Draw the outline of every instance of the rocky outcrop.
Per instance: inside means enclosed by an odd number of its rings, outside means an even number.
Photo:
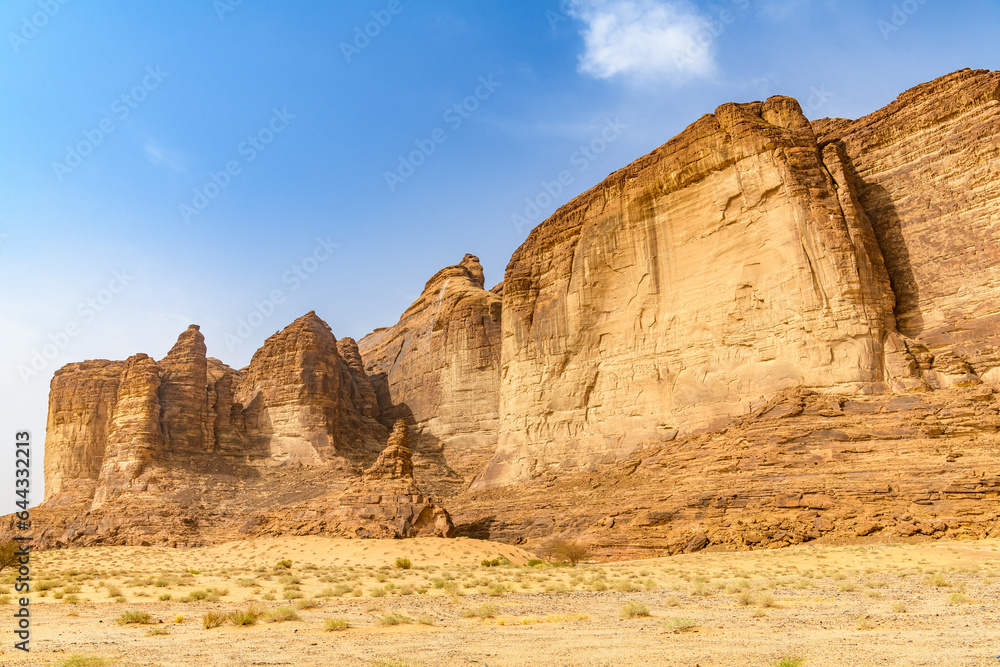
[[[391,538],[425,536],[451,537],[455,531],[448,512],[427,499],[414,482],[412,456],[409,446],[406,421],[398,420],[395,425],[387,446],[373,465],[364,471],[362,479],[351,486],[337,500],[335,514],[341,517],[337,523],[339,532],[353,536]]]
[[[627,455],[642,441],[718,425],[781,390],[799,386],[851,392],[869,391],[884,384],[883,344],[893,327],[893,298],[870,223],[864,214],[849,207],[854,198],[832,179],[811,127],[795,100],[779,96],[762,103],[724,105],[666,144],[567,205],[533,231],[512,258],[505,277],[500,440],[497,454],[476,484],[480,486],[505,485],[548,471],[578,469]]]
[[[384,420],[405,419],[412,426],[418,478],[421,485],[442,496],[451,496],[469,483],[495,451],[500,379],[500,326],[501,298],[496,289],[486,291],[483,270],[477,257],[467,254],[459,264],[444,268],[428,280],[419,298],[406,310],[394,327],[376,330],[358,343],[367,373],[371,376]]]
[[[1000,72],[963,70],[909,90],[887,107],[855,121],[825,119],[815,123],[821,144],[843,153],[847,164],[844,177],[856,190],[860,207],[869,212],[896,299],[895,318],[906,347],[929,362],[917,374],[931,389],[976,382],[983,378],[1000,385],[1000,226],[996,225],[1000,185],[996,170],[1000,157]]]
[[[71,496],[92,497],[107,445],[109,420],[116,401],[120,376],[125,367],[125,362],[101,360],[70,364],[56,371],[50,387],[44,458],[45,482],[45,502],[58,502],[57,497],[65,491]]]
[[[1000,73],[964,70],[917,88],[884,109],[860,120],[807,120],[792,98],[723,105],[672,140],[566,205],[536,229],[511,259],[503,283],[488,292],[479,260],[470,255],[434,275],[397,324],[360,340],[338,339],[313,312],[268,339],[247,368],[238,372],[209,357],[197,326],[188,329],[160,363],[140,354],[125,362],[86,362],[61,369],[52,381],[46,451],[47,501],[34,514],[40,544],[194,544],[256,535],[309,534],[386,537],[452,533],[450,514],[428,498],[446,497],[459,534],[533,544],[555,535],[588,541],[603,556],[776,546],[814,540],[871,540],[1000,535],[996,455],[1000,434],[1000,186],[997,179]]]
[[[318,465],[340,456],[361,456],[378,450],[386,430],[374,419],[365,415],[364,393],[357,383],[350,367],[341,357],[332,330],[314,312],[310,312],[267,340],[254,355],[235,391],[236,401],[243,405],[243,416],[253,451],[270,457],[273,461]]]
[[[784,390],[798,387],[843,394],[914,390],[976,383],[995,372],[1000,311],[1000,253],[994,217],[999,193],[994,171],[997,135],[997,72],[962,72],[913,90],[885,110],[858,121],[807,121],[795,100],[776,96],[763,103],[724,105],[661,147],[565,206],[534,230],[509,263],[504,283],[502,384],[498,451],[474,486],[507,485],[549,472],[581,470],[627,456],[645,441],[720,427]]]
[[[159,393],[161,386],[160,370],[155,362],[145,354],[138,354],[129,359],[121,376],[116,400],[108,427],[107,446],[104,453],[99,479],[92,507],[99,508],[112,499],[144,490],[142,475],[155,457],[163,454],[165,447],[164,431],[161,422],[161,407]]]
[[[198,326],[192,324],[179,338],[166,357],[158,363],[160,371],[159,402],[162,411],[161,418],[164,441],[168,450],[174,452],[203,452],[214,450],[214,419],[209,419],[209,395],[207,349],[204,338]]]
[[[451,501],[457,535],[536,545],[556,536],[589,544],[597,556],[608,558],[644,557],[709,548],[735,549],[772,548],[817,540],[830,543],[1000,536],[1000,472],[995,461],[1000,439],[1000,392],[983,386],[903,394],[833,396],[806,390],[786,391],[718,432],[680,436],[668,442],[651,442],[624,460],[596,466],[593,470],[545,475],[510,488],[471,491]]]

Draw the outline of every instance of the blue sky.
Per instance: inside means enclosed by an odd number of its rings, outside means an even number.
[[[140,351],[160,359],[188,323],[201,324],[211,355],[242,368],[266,337],[315,308],[339,336],[361,337],[375,327],[392,325],[434,272],[471,252],[481,257],[490,287],[502,279],[507,260],[534,225],[563,203],[664,142],[719,104],[785,94],[800,98],[810,117],[857,117],[880,108],[909,87],[963,67],[997,69],[1000,10],[996,1],[724,0],[709,3],[656,0],[573,0],[484,2],[382,0],[333,3],[315,1],[205,0],[128,4],[103,0],[9,0],[0,6],[0,345],[4,351],[0,392],[1,455],[12,462],[13,432],[26,428],[34,432],[36,501],[40,497],[47,390],[52,373],[65,363],[92,358],[121,359]],[[567,169],[573,176],[568,186],[551,185]]]

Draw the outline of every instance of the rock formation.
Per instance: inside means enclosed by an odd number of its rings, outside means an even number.
[[[322,534],[377,537],[456,533],[524,543],[559,535],[587,540],[604,556],[785,545],[802,541],[1000,535],[998,447],[1000,434],[1000,72],[964,70],[910,90],[886,108],[858,120],[807,120],[796,101],[786,97],[720,107],[659,148],[566,205],[535,229],[512,257],[502,284],[486,291],[482,267],[472,254],[435,274],[396,325],[355,340],[337,338],[313,312],[268,339],[247,368],[237,371],[209,357],[198,327],[190,327],[161,362],[139,354],[124,362],[90,361],[61,368],[52,380],[45,455],[46,501],[34,514],[39,544],[193,544],[264,534]],[[425,496],[447,497],[451,515]]]
[[[1000,187],[996,166],[1000,163],[1000,72],[964,70],[909,90],[886,108],[853,122],[840,119],[817,121],[818,141],[841,151],[845,158],[847,177],[856,190],[859,206],[870,214],[896,299],[895,318],[906,347],[912,351],[919,378],[932,389],[976,382],[979,378],[1000,386],[1000,228],[997,224]]]
[[[108,436],[109,422],[117,397],[120,377],[125,367],[125,362],[89,361],[67,365],[56,372],[51,382],[44,457],[45,482],[45,500],[50,501],[63,491],[82,496],[92,496],[100,473]]]
[[[336,456],[364,455],[378,449],[386,430],[371,416],[372,406],[366,405],[363,388],[358,386],[355,372],[339,354],[337,341],[328,325],[315,314],[311,312],[269,338],[254,355],[235,391],[236,401],[243,405],[243,415],[253,450],[280,462],[295,462],[318,466]]]
[[[45,467],[49,483],[40,522],[45,528],[37,538],[41,544],[190,544],[234,535],[241,525],[263,525],[286,506],[339,493],[376,457],[389,430],[378,421],[378,403],[355,344],[350,338],[338,343],[327,324],[311,312],[268,339],[247,368],[238,372],[207,356],[205,341],[197,326],[188,327],[165,358],[158,362],[141,353],[124,362],[93,361],[69,365],[56,373],[51,388]],[[444,512],[418,494],[410,474],[407,500],[387,497],[384,513],[409,531],[427,532],[428,512],[436,519]],[[290,479],[282,467],[302,464],[311,468]]]
[[[477,257],[467,254],[459,264],[444,268],[428,280],[419,298],[405,311],[395,326],[370,333],[358,345],[377,393],[384,419],[405,419],[413,425],[418,474],[421,484],[440,495],[451,495],[470,483],[496,449],[500,377],[500,324],[501,298],[496,288],[490,292],[484,288],[484,273]]]
[[[799,389],[784,392],[717,432],[680,436],[668,442],[652,442],[626,458],[588,471],[552,473],[518,486],[475,491],[451,501],[457,535],[537,545],[553,536],[589,543],[598,557],[646,557],[710,547],[732,549],[771,548],[811,541],[900,541],[908,539],[1000,537],[1000,469],[995,462],[1000,440],[1000,391],[983,385],[917,393],[840,396]]]
[[[351,486],[338,499],[334,513],[345,516],[340,522],[340,531],[364,537],[403,537],[428,536],[452,537],[455,529],[448,513],[425,498],[414,481],[412,455],[409,445],[407,423],[398,419],[388,440],[388,445],[373,465],[364,471],[362,479]]]
[[[994,168],[997,136],[997,72],[962,72],[916,89],[885,110],[855,122],[819,122],[820,138],[793,99],[777,97],[762,103],[724,105],[663,146],[569,203],[536,228],[513,256],[504,281],[502,375],[498,452],[475,484],[477,488],[513,484],[548,472],[581,470],[629,456],[642,442],[717,427],[752,410],[782,390],[798,387],[845,394],[920,388],[927,350],[949,344],[932,387],[977,382],[995,367],[1000,271],[995,217],[998,189]],[[916,237],[921,276],[905,271],[908,237]],[[913,283],[898,305],[894,286]]]

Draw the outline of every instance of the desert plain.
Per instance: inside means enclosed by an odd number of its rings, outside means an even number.
[[[379,667],[558,665],[563,666],[632,665],[1000,665],[1000,539],[803,545],[788,548],[738,552],[706,552],[619,562],[550,563],[514,546],[469,539],[358,540],[300,537],[250,540],[193,549],[157,547],[105,547],[45,551],[34,554],[33,634],[30,655],[3,645],[0,663],[6,666],[102,667],[199,665],[341,665]],[[4,572],[5,591],[13,575]]]

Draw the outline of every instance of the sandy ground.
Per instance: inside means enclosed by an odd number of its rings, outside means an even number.
[[[117,665],[358,665],[368,667],[559,665],[1000,665],[1000,540],[865,546],[807,546],[761,552],[705,553],[639,561],[560,567],[527,564],[532,555],[511,546],[470,540],[359,541],[295,538],[287,540],[262,540],[191,550],[152,548],[101,548],[38,553],[32,563],[41,592],[34,593],[32,653],[14,651],[10,601],[0,609],[10,628],[1,628],[0,664],[94,667]],[[202,617],[253,608],[261,615],[254,625],[205,628]],[[119,624],[125,612],[148,612],[149,624]],[[342,619],[348,629],[327,631],[327,619]],[[482,559],[501,559],[501,566],[484,567]],[[396,558],[410,559],[410,569],[397,568]],[[625,605],[633,606],[640,615],[626,618]]]

